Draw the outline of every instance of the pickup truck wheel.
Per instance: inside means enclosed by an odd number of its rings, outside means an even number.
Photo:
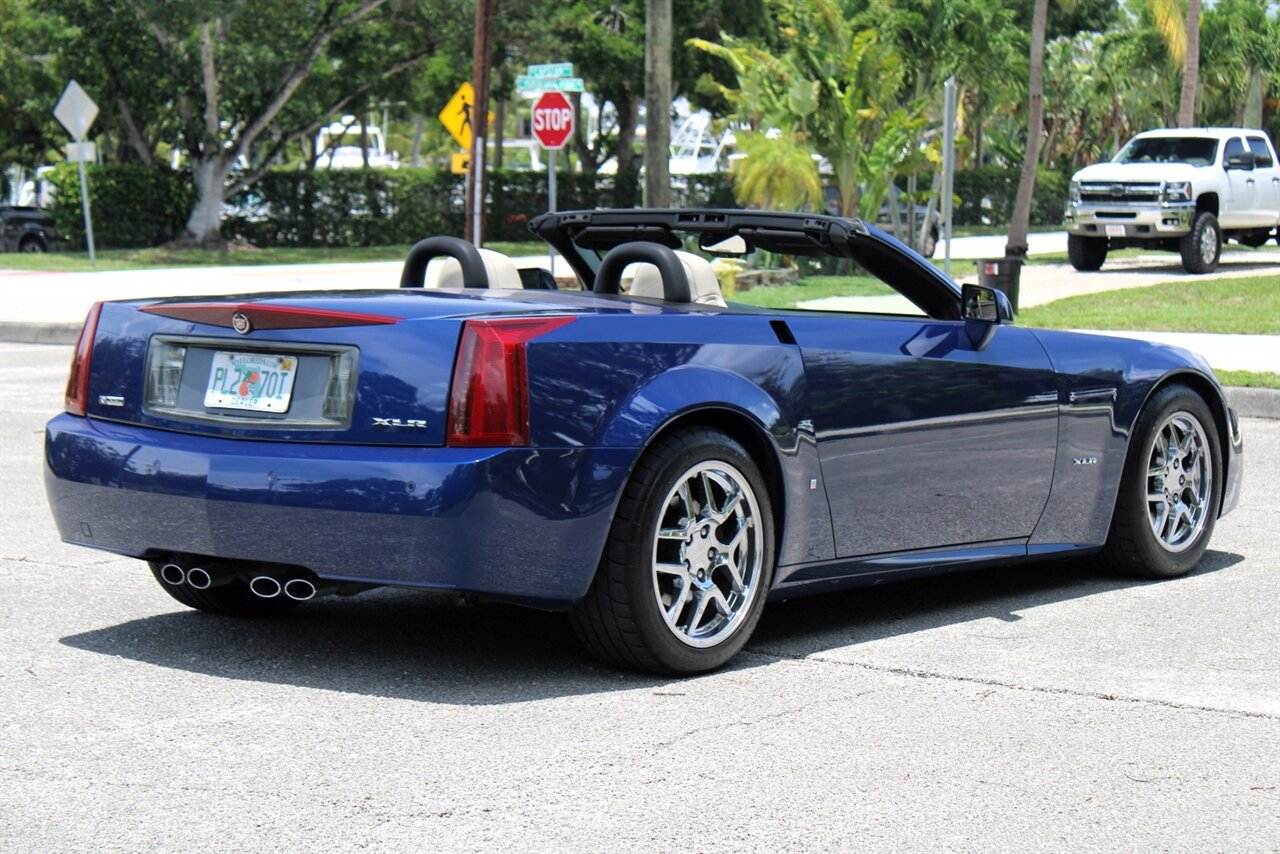
[[[1115,569],[1134,575],[1152,578],[1173,578],[1187,573],[1197,564],[1211,539],[1221,498],[1222,481],[1218,434],[1211,414],[1201,395],[1184,386],[1174,384],[1159,391],[1143,410],[1133,434],[1103,559]]]
[[[1068,256],[1073,267],[1079,271],[1095,271],[1103,267],[1108,251],[1108,243],[1106,238],[1087,237],[1080,235],[1068,234]]]
[[[1215,215],[1207,211],[1199,211],[1193,221],[1191,230],[1180,239],[1180,250],[1183,266],[1186,271],[1195,274],[1204,274],[1213,272],[1216,268],[1220,255],[1222,239],[1220,227]]]
[[[724,434],[705,428],[694,428],[659,437],[643,457],[623,493],[599,569],[587,595],[569,615],[576,634],[591,653],[612,665],[666,675],[684,675],[711,671],[727,663],[748,642],[762,611],[773,572],[773,521],[769,495],[760,471],[742,446]]]
[[[44,253],[46,250],[44,243],[39,237],[33,236],[29,236],[22,239],[19,244],[19,251],[25,253]]]

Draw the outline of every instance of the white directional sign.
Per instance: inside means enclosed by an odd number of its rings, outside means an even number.
[[[73,78],[68,84],[54,110],[54,115],[69,132],[75,140],[81,141],[96,118],[99,108],[80,85]]]

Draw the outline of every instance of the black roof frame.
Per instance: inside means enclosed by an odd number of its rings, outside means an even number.
[[[960,288],[935,267],[886,233],[860,220],[817,214],[730,209],[599,209],[545,213],[530,221],[529,229],[561,253],[584,285],[590,288],[604,254],[615,246],[630,242],[653,242],[676,250],[683,245],[680,234],[711,235],[715,237],[741,236],[754,247],[784,254],[849,258],[889,285],[932,317],[940,319],[960,319]]]

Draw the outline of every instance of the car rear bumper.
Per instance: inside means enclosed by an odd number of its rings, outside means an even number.
[[[266,442],[200,437],[62,414],[50,421],[46,430],[46,487],[55,521],[64,541],[143,558],[175,553],[302,566],[327,579],[462,591],[549,607],[564,607],[585,595],[602,552],[614,506],[636,451],[621,449],[485,449],[380,447]]]

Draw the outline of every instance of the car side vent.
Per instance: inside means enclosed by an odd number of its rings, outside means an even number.
[[[779,320],[773,320],[769,323],[780,343],[790,345],[794,345],[798,343],[785,321]]]

